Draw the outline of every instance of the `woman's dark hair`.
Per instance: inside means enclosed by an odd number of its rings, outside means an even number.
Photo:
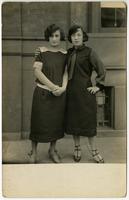
[[[57,31],[58,29],[60,32],[61,37],[60,40],[63,41],[65,40],[65,36],[63,30],[61,28],[54,24],[53,24],[49,26],[48,26],[44,32],[45,40],[48,41],[49,41],[49,37],[51,37],[53,33]]]
[[[84,42],[88,41],[88,37],[87,33],[83,30],[82,26],[78,25],[74,25],[69,29],[68,36],[68,41],[72,43],[71,39],[71,35],[74,34],[79,30],[77,29],[81,29],[83,33],[83,42]]]

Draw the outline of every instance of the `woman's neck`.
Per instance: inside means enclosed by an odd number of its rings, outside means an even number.
[[[61,49],[61,46],[60,45],[56,46],[54,46],[48,45],[48,49],[54,51],[56,51]]]
[[[76,49],[78,49],[84,45],[83,43],[82,45],[76,46],[73,47]]]

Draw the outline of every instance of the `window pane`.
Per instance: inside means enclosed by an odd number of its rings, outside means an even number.
[[[101,8],[101,26],[106,28],[107,26],[107,28],[114,27],[126,27],[126,9],[124,8]]]
[[[117,17],[117,27],[126,27],[126,9],[119,8],[115,11],[117,11],[116,15]]]
[[[122,2],[101,2],[101,26],[106,28],[107,26],[107,28],[120,27],[126,27],[126,5]]]

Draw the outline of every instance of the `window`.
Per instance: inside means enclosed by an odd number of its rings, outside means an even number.
[[[100,3],[101,15],[101,28],[125,28],[126,26],[126,5],[124,3],[120,2],[113,2],[115,3],[109,2],[102,2]]]
[[[88,5],[88,10],[87,14],[88,22],[88,27],[89,33],[101,33],[105,32],[109,33],[115,33],[126,32],[127,22],[127,11],[126,4],[122,2],[106,2],[103,1],[99,2],[89,2]]]

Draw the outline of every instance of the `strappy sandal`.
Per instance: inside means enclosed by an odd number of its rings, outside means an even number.
[[[73,157],[75,162],[79,162],[81,159],[81,150],[80,145],[75,145],[74,153]]]
[[[92,156],[94,160],[98,163],[104,163],[104,160],[97,149],[93,150],[91,150],[92,152]]]

